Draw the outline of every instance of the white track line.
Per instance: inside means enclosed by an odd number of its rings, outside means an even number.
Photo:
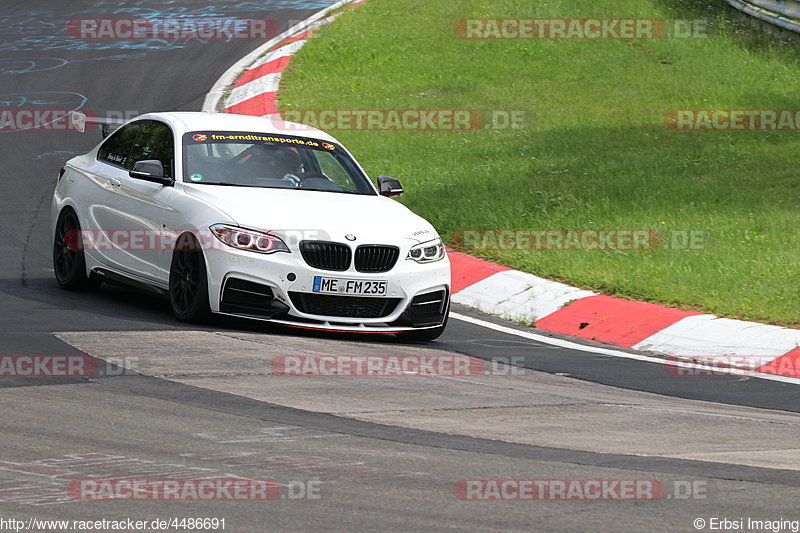
[[[678,362],[656,357],[648,356],[595,346],[586,345],[562,339],[549,337],[543,335],[516,329],[460,314],[451,312],[449,316],[454,319],[469,323],[511,335],[546,344],[568,349],[633,360],[663,365],[678,366]],[[800,378],[791,377],[772,374],[749,372],[744,376],[740,376],[800,385]],[[692,368],[720,372],[718,368],[698,364]],[[730,377],[738,377],[735,373]]]

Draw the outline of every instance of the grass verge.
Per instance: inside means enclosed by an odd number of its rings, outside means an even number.
[[[402,131],[332,131],[359,159],[371,175],[385,174],[400,178],[408,192],[401,201],[434,224],[450,244],[463,249],[459,229],[654,229],[671,236],[683,231],[705,232],[698,249],[664,247],[648,251],[466,251],[525,271],[613,295],[747,319],[800,326],[800,261],[797,230],[800,181],[796,165],[798,132],[671,131],[664,124],[665,113],[681,109],[797,109],[800,62],[796,44],[788,44],[736,22],[738,16],[721,1],[619,0],[591,3],[581,0],[555,0],[544,3],[521,0],[465,0],[460,2],[405,0],[370,0],[324,28],[296,55],[282,83],[280,104],[283,109],[439,109],[522,110],[528,119],[523,129],[426,132]],[[460,18],[622,18],[707,19],[718,29],[710,38],[647,40],[464,40],[454,35],[453,23]]]

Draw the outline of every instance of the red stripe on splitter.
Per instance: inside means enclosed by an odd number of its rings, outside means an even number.
[[[700,314],[648,303],[630,301],[603,295],[598,295],[580,299],[536,322],[536,327],[547,331],[569,335],[625,347],[630,347],[663,329],[686,317]]]
[[[800,346],[768,363],[758,368],[757,371],[798,378],[800,378]]]
[[[291,56],[285,56],[272,61],[271,61],[253,69],[247,70],[234,84],[232,88],[235,88],[267,75],[283,71],[289,63]]]
[[[277,92],[269,92],[254,97],[232,106],[225,109],[225,113],[259,116],[275,113],[277,112]]]
[[[510,270],[509,268],[473,257],[457,252],[448,250],[448,254],[451,264],[451,292],[456,293],[498,272]]]

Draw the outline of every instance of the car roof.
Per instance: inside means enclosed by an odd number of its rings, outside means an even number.
[[[181,134],[188,132],[201,131],[227,131],[246,132],[297,136],[336,142],[336,139],[322,131],[313,127],[283,120],[277,115],[262,117],[223,113],[191,112],[164,112],[160,113],[151,113],[140,116],[134,120],[149,119],[162,119],[169,123],[176,129],[182,128]]]

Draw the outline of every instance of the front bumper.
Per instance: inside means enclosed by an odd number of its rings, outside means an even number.
[[[263,255],[240,250],[215,248],[206,252],[210,304],[212,312],[274,322],[290,326],[314,329],[361,332],[400,332],[438,327],[442,324],[449,309],[450,265],[447,257],[434,263],[422,264],[401,257],[390,271],[382,273],[359,273],[351,266],[349,270],[340,272],[320,269],[309,266],[298,252]],[[314,276],[364,281],[387,281],[386,295],[379,297],[369,296],[321,295],[312,291]]]

